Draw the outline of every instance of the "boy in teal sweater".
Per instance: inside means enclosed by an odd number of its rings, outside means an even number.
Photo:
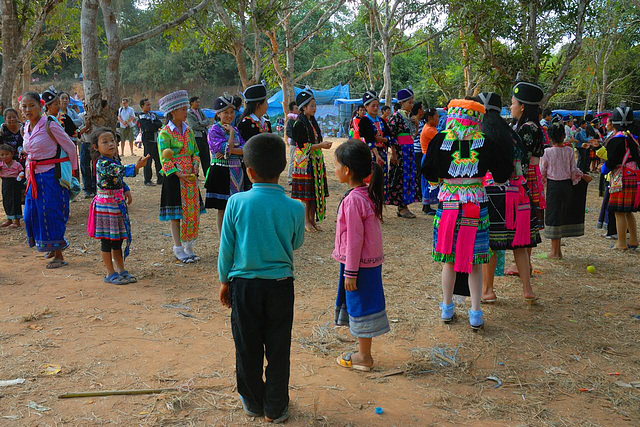
[[[291,333],[292,328],[294,299],[293,276],[293,251],[303,245],[304,237],[305,209],[302,203],[287,196],[283,187],[278,184],[279,177],[286,166],[285,144],[278,135],[264,133],[252,137],[243,148],[244,161],[253,186],[251,190],[235,194],[229,198],[223,221],[218,260],[218,273],[221,284],[220,302],[231,309],[232,332],[236,348],[236,367],[237,387],[245,413],[253,417],[265,415],[266,421],[280,423],[288,418]],[[263,379],[263,362],[265,355],[267,360],[266,383]]]

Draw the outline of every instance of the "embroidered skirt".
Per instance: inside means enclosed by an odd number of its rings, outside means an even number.
[[[249,189],[247,185],[248,179],[242,159],[238,158],[231,158],[226,160],[222,159],[213,159],[211,166],[208,171],[205,183],[206,195],[205,208],[225,209],[228,199],[232,195]]]
[[[544,229],[544,210],[546,206],[544,191],[544,187],[541,178],[539,165],[529,165],[527,172],[526,178],[532,205],[532,218],[534,215],[537,219],[538,230]]]
[[[316,200],[316,219],[321,222],[324,218],[326,213],[326,199],[329,195],[327,178],[323,154],[320,149],[310,153],[305,157],[300,149],[296,149],[292,179],[292,198],[304,201]]]
[[[586,201],[587,183],[581,180],[578,184],[574,185],[570,179],[560,181],[550,180],[547,181],[547,208],[545,212],[545,227],[544,234],[547,239],[558,239],[570,237],[578,237],[584,235],[584,228]]]
[[[199,225],[199,214],[206,212],[200,196],[200,192],[195,182],[191,183],[183,183],[174,172],[163,180],[161,194],[160,213],[159,217],[160,221],[181,220],[181,240],[186,241],[194,240],[198,237]]]
[[[24,220],[29,247],[36,247],[37,251],[46,252],[65,249],[69,244],[65,237],[66,226],[69,216],[69,190],[60,185],[59,179],[55,177],[55,168],[46,172],[34,174],[38,191],[38,198],[33,199],[30,191],[26,191],[25,200]]]
[[[98,189],[97,193],[92,202],[90,209],[87,229],[89,236],[97,239],[114,240],[122,240],[127,239],[128,235],[127,231],[131,224],[128,224],[127,207],[124,199],[122,190],[104,190]]]
[[[349,326],[351,334],[359,338],[372,338],[391,331],[386,313],[384,293],[382,283],[382,265],[371,268],[360,268],[356,279],[357,291],[346,291],[344,285],[344,273],[345,265],[340,263],[339,279],[335,313],[335,324],[341,326]]]
[[[417,193],[416,182],[416,166],[414,160],[413,149],[413,145],[397,145],[398,157],[398,163],[394,165],[390,165],[389,176],[389,204],[396,206],[407,206],[415,202]]]
[[[625,170],[623,173],[622,182],[622,189],[616,192],[610,193],[609,204],[608,208],[610,212],[622,212],[626,213],[639,211],[640,209],[635,206],[635,201],[638,191],[638,178],[634,171]]]
[[[530,218],[530,236],[531,240],[529,245],[518,246],[514,246],[513,243],[516,231],[515,229],[508,229],[506,225],[506,192],[507,186],[495,186],[486,186],[487,195],[489,200],[488,205],[490,222],[489,235],[490,248],[493,250],[507,250],[520,248],[535,247],[541,242],[541,237],[538,228],[538,220],[534,211],[535,207],[531,206],[532,211]]]
[[[473,251],[472,262],[474,265],[488,263],[490,258],[489,249],[489,212],[487,203],[480,203],[480,211],[478,224],[475,239],[473,245]],[[438,262],[451,263],[455,262],[456,258],[456,249],[459,232],[463,222],[463,209],[459,208],[453,236],[453,244],[451,253],[447,254],[441,253],[436,250],[438,238],[438,233],[441,219],[443,215],[443,202],[439,202],[434,220],[433,241],[433,248],[432,253],[434,261]]]

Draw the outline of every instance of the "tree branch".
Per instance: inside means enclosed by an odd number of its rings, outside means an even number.
[[[348,58],[326,66],[320,67],[316,67],[314,65],[306,71],[293,79],[294,84],[299,82],[299,81],[313,73],[320,71],[324,71],[335,68],[347,63],[352,62],[356,60],[356,58]]]
[[[123,39],[120,44],[121,51],[144,41],[162,33],[184,22],[192,16],[202,10],[209,2],[209,0],[202,0],[199,4],[189,10],[175,20],[161,24],[152,29],[142,33]]]
[[[439,36],[443,35],[451,29],[449,27],[445,27],[445,28],[438,32],[430,35],[430,36],[406,48],[400,50],[396,50],[392,51],[392,56],[408,52],[430,41]]]

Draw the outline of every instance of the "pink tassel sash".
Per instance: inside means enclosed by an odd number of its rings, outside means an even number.
[[[438,232],[436,246],[436,252],[447,255],[452,253],[453,243],[453,237],[457,220],[459,207],[460,206],[458,202],[443,202],[443,209],[438,228]]]
[[[455,258],[454,271],[462,273],[471,273],[473,264],[473,256],[476,236],[479,224],[480,206],[474,203],[465,203],[462,208],[462,218],[460,227],[458,233],[456,244],[456,254]]]

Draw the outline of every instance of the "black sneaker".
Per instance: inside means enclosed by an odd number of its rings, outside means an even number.
[[[145,182],[144,185],[147,186],[153,186],[157,185],[155,184],[151,181],[147,181],[149,182]]]

